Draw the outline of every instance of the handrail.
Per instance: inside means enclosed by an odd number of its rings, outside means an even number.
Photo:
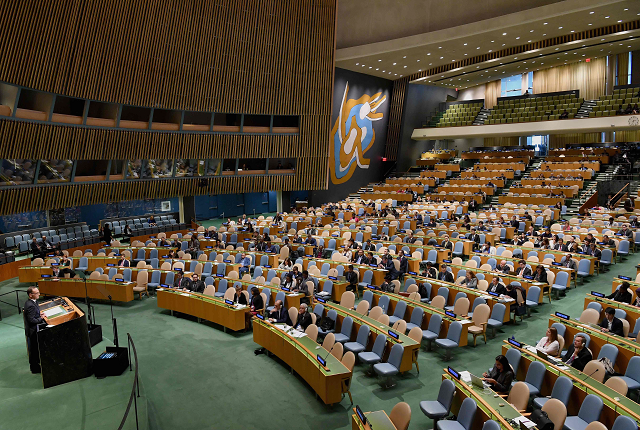
[[[21,309],[19,300],[18,293],[21,292],[27,293],[27,290],[13,290],[15,291],[11,291],[1,294],[0,293],[0,297],[11,294],[15,293],[16,297],[16,304],[10,303],[3,300],[0,300],[0,302],[6,304],[10,306],[15,306],[18,310],[18,314],[22,314],[22,309]],[[0,313],[0,321],[2,320],[1,311]]]
[[[618,201],[622,198],[622,196],[618,197],[617,196],[627,188],[630,187],[630,183],[628,183],[620,189],[611,199],[613,203],[617,205]],[[628,191],[624,193],[626,194]]]
[[[581,206],[578,211],[579,214],[583,214],[587,208],[588,209],[593,206],[597,203],[598,197],[598,192],[596,189],[595,193],[590,196]]]
[[[129,351],[133,351],[135,366],[134,380],[131,393],[129,399],[124,415],[120,424],[117,430],[121,430],[123,429],[129,414],[131,407],[132,402],[134,403],[134,407],[136,420],[136,429],[140,428],[139,427],[138,414],[137,401],[137,397],[140,397],[138,375],[139,377],[139,365],[135,345],[131,337],[130,333],[127,333],[127,340]],[[130,371],[132,370],[132,363],[129,359]]]

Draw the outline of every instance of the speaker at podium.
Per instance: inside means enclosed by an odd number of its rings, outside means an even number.
[[[58,297],[39,304],[40,310],[44,312],[44,318],[46,325],[39,325],[36,335],[36,340],[38,344],[41,372],[44,389],[87,377],[93,375],[91,348],[87,322],[84,312],[77,307],[71,300],[65,297]],[[26,334],[27,327],[26,314],[23,313]]]

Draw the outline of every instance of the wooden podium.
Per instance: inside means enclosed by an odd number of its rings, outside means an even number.
[[[65,297],[59,297],[39,304],[40,310],[44,312],[47,325],[40,326],[37,334],[37,338],[44,389],[83,378],[92,375],[92,356],[87,323],[85,315],[71,300]]]

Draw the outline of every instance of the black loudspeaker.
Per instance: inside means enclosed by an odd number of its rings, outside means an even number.
[[[102,329],[101,325],[93,324],[88,324],[88,330],[91,348],[97,344],[102,341],[103,337],[102,336]]]
[[[208,179],[204,178],[200,178],[202,179],[199,179],[198,184],[199,187],[207,187],[209,183]]]
[[[103,378],[107,376],[117,376],[122,374],[126,370],[129,365],[128,349],[124,347],[107,347],[105,352],[103,353],[97,358],[93,360],[93,367],[95,376],[99,378]]]

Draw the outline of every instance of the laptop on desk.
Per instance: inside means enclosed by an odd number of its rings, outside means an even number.
[[[482,379],[473,374],[470,374],[471,378],[472,385],[483,389],[487,387],[485,386],[488,386]]]

